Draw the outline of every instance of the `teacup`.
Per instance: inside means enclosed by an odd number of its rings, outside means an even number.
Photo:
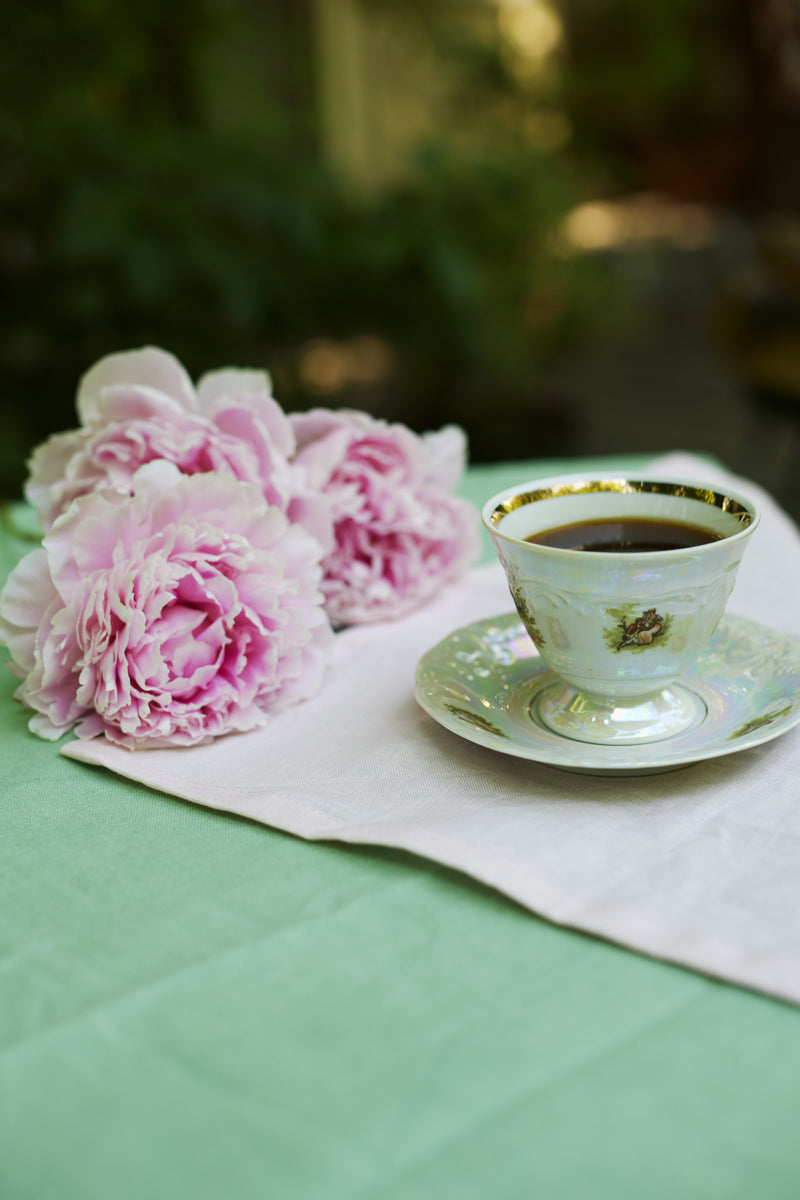
[[[505,571],[514,604],[540,655],[559,678],[539,694],[535,716],[556,732],[581,741],[613,744],[656,741],[686,731],[705,719],[705,702],[688,684],[679,682],[707,647],[724,611],[744,549],[760,518],[755,505],[739,493],[693,480],[623,477],[608,473],[541,479],[506,489],[485,502],[482,515]],[[597,533],[605,522],[634,522],[637,544],[597,549]],[[685,530],[674,548],[643,548],[637,537],[654,522],[650,531],[657,545],[670,525]],[[563,542],[576,534],[562,529],[588,523],[584,550],[526,540],[532,537]]]

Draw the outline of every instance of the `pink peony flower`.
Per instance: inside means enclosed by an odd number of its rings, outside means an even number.
[[[36,712],[29,725],[40,736],[54,739],[75,726],[78,737],[104,736],[127,747],[201,744],[216,736],[265,724],[267,715],[318,691],[332,635],[322,604],[319,543],[276,508],[267,504],[260,488],[221,472],[184,477],[174,464],[161,461],[141,467],[129,480],[131,495],[104,489],[78,499],[50,528],[41,547],[25,557],[12,573],[0,597],[0,630],[12,654],[12,669],[22,681],[15,695]]]
[[[464,568],[477,550],[477,516],[471,505],[451,494],[463,469],[466,449],[463,431],[451,426],[435,434],[417,435],[400,424],[389,424],[360,412],[318,410],[290,416],[298,447],[294,462],[303,468],[308,486],[323,493],[330,500],[334,524],[334,547],[323,559],[323,587],[328,615],[335,626],[398,617],[419,606]]]
[[[47,529],[74,499],[100,487],[110,487],[129,494],[133,475],[140,466],[160,458],[174,463],[185,476],[221,470],[260,486],[265,499],[311,532],[328,549],[331,544],[330,514],[324,499],[307,491],[302,472],[290,465],[296,442],[290,422],[272,395],[269,377],[264,372],[228,369],[203,375],[196,389],[185,370],[172,355],[154,347],[107,356],[94,365],[81,380],[76,400],[80,429],[54,435],[36,449],[31,457],[25,493]]]

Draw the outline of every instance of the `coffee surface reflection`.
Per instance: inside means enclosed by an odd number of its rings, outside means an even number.
[[[703,527],[682,522],[649,518],[631,518],[609,519],[605,518],[565,524],[529,535],[524,540],[533,544],[563,549],[605,553],[636,553],[686,549],[720,540],[718,535]]]

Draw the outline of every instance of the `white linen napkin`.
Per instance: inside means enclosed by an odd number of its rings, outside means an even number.
[[[542,917],[744,986],[800,1004],[800,727],[767,744],[661,775],[618,778],[572,774],[476,746],[439,727],[413,699],[415,665],[424,652],[458,626],[512,610],[502,568],[495,564],[474,570],[423,610],[399,622],[353,628],[337,635],[333,665],[320,695],[276,717],[261,731],[225,738],[205,747],[131,752],[97,740],[65,744],[62,753],[208,807],[240,814],[301,837],[400,847],[457,868],[500,890]],[[800,533],[763,490],[685,454],[674,454],[654,461],[652,469],[739,487],[761,504],[762,522],[747,550],[728,609],[794,635],[800,613]]]

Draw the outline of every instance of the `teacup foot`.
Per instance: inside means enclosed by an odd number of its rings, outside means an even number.
[[[707,707],[699,695],[679,684],[672,684],[653,696],[643,699],[626,700],[602,697],[583,692],[561,681],[557,681],[539,694],[532,707],[532,716],[555,732],[569,739],[597,744],[612,745],[653,742],[673,737],[699,725],[707,715]]]

